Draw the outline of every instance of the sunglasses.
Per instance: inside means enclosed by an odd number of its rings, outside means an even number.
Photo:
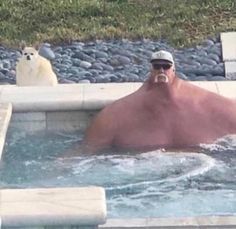
[[[167,70],[171,68],[173,66],[170,64],[152,64],[152,67],[156,70],[160,70],[162,68],[165,70]]]

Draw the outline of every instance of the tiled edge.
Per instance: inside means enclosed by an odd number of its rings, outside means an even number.
[[[91,120],[97,112],[95,111],[90,111],[80,110],[78,111],[69,111],[65,112],[65,111],[46,112],[46,126],[47,130],[60,131],[70,131],[79,130],[84,131],[87,127],[89,124]]]
[[[11,121],[9,127],[11,127],[29,132],[39,131],[47,129],[46,128],[46,112],[14,112],[12,115]]]
[[[81,110],[75,111],[58,111],[36,112],[13,112],[11,120],[9,127],[18,129],[23,130],[27,132],[31,132],[47,130],[52,131],[61,131],[65,132],[78,131],[84,131],[88,126],[92,118],[97,114],[98,110]]]
[[[144,229],[149,228],[149,229],[154,228],[190,228],[235,228],[236,226],[236,217],[234,216],[204,216],[200,217],[196,217],[176,218],[148,218],[126,219],[108,219],[106,223],[106,224],[99,226],[100,229],[105,228],[109,229],[134,228]]]
[[[2,227],[30,227],[43,225],[46,226],[53,226],[56,228],[60,226],[74,225],[79,226],[91,226],[103,224],[106,222],[106,216],[107,214],[104,189],[100,187],[85,187],[81,188],[52,188],[30,189],[6,189],[0,191],[1,203],[0,214],[2,221]]]
[[[12,110],[12,105],[9,103],[0,103],[0,159],[1,161],[1,157],[5,141],[5,139],[9,123],[11,118]]]

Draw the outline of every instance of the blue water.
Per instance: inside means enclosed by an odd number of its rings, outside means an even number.
[[[9,129],[0,169],[0,188],[21,188],[44,187],[101,186],[106,189],[108,213],[109,218],[168,217],[206,215],[227,215],[236,214],[236,137],[232,136],[221,139],[213,145],[202,145],[198,153],[175,153],[156,151],[135,155],[128,152],[124,155],[115,152],[111,155],[89,156],[68,156],[68,152],[75,152],[83,136],[82,133],[41,132],[29,133],[14,129]]]

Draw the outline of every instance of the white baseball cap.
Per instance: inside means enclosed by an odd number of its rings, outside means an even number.
[[[157,52],[154,52],[151,57],[151,62],[153,62],[155,60],[164,60],[168,61],[173,64],[174,64],[174,60],[172,54],[170,52],[162,50],[161,50]]]

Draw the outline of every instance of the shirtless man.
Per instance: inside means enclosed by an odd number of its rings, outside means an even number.
[[[87,130],[83,144],[85,151],[92,153],[113,147],[121,149],[144,151],[153,150],[161,148],[172,149],[179,149],[197,146],[201,143],[211,143],[218,138],[230,134],[236,133],[236,101],[224,97],[191,84],[178,78],[175,73],[175,65],[171,53],[162,50],[152,54],[151,60],[151,68],[149,77],[139,89],[133,93],[120,99],[105,107],[95,118]]]

